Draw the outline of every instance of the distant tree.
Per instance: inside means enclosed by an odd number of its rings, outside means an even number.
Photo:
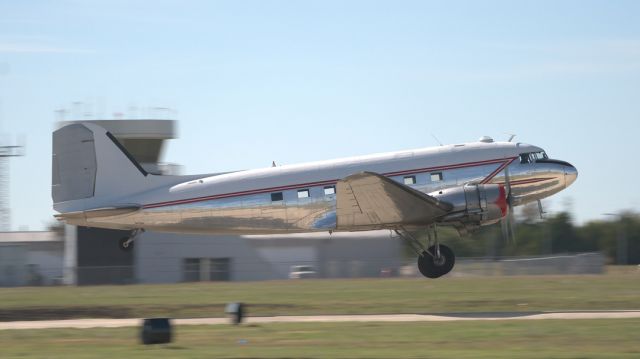
[[[458,257],[477,257],[498,258],[506,256],[529,256],[555,253],[602,252],[607,258],[610,263],[617,263],[619,243],[626,243],[626,248],[622,248],[626,253],[626,262],[630,264],[640,264],[640,216],[633,212],[626,212],[611,221],[592,221],[576,227],[569,212],[562,212],[552,215],[547,215],[544,220],[540,220],[537,208],[531,207],[519,217],[521,221],[515,225],[515,240],[506,242],[500,223],[481,227],[470,234],[462,237],[452,228],[444,226],[438,226],[439,240],[453,249]],[[426,242],[426,231],[418,231],[414,235]],[[412,251],[406,250],[407,256],[411,257],[416,256]]]
[[[547,222],[551,243],[552,253],[578,252],[582,251],[574,226],[573,226],[571,217],[568,212],[560,212],[548,219]]]
[[[47,226],[47,230],[51,232],[55,232],[58,236],[64,236],[65,231],[65,227],[64,223],[56,221],[57,222],[50,222]]]

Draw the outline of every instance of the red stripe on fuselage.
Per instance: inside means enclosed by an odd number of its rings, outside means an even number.
[[[173,205],[185,204],[204,201],[225,198],[264,193],[324,185],[332,185],[336,184],[338,179],[305,183],[274,187],[250,190],[194,198],[161,202],[144,205],[143,208],[154,208]],[[498,159],[472,162],[443,166],[432,167],[383,173],[383,175],[388,177],[402,175],[444,170],[473,167],[490,164],[503,163],[500,167],[481,182],[482,183],[490,179],[507,165],[512,162],[515,158],[508,159]]]
[[[142,208],[152,208],[170,205],[191,203],[196,202],[217,199],[264,193],[270,192],[281,191],[291,189],[327,185],[334,185],[338,180],[328,180],[326,181],[322,181],[305,183],[293,185],[274,187],[259,189],[236,192],[195,198],[162,202],[145,205]]]
[[[517,158],[515,157],[514,157],[507,160],[500,166],[482,181],[481,180],[481,184],[486,184],[490,181],[499,173],[503,170],[509,165]]]
[[[537,178],[521,180],[514,181],[510,181],[510,186],[519,185],[528,184],[540,182],[547,180],[556,179],[553,177],[544,177],[540,178]],[[504,186],[505,182],[498,182],[495,184],[500,184]]]

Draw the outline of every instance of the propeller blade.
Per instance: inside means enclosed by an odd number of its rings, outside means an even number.
[[[506,246],[507,243],[509,243],[509,232],[507,220],[507,218],[506,216],[500,220],[502,236],[503,238],[503,242]]]
[[[540,219],[543,220],[544,218],[544,216],[543,216],[545,213],[542,206],[541,200],[538,199],[537,201],[539,213]]]
[[[509,172],[508,165],[504,170],[505,182],[505,186],[507,201],[508,204],[511,205],[511,186]]]
[[[506,199],[508,210],[507,215],[501,220],[502,226],[503,237],[505,238],[505,242],[511,244],[516,244],[515,235],[515,223],[512,199],[512,192],[510,180],[509,170],[507,165],[504,170],[505,183]]]
[[[509,203],[509,211],[507,215],[509,226],[511,242],[513,245],[517,245],[516,241],[515,230],[515,221],[512,207]]]

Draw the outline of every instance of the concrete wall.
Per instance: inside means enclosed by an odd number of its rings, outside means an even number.
[[[27,253],[27,259],[26,261],[28,269],[28,284],[37,285],[57,285],[62,284],[63,274],[63,243],[56,243],[46,248],[42,248],[42,246],[37,246],[31,249]],[[42,276],[40,280],[33,278],[33,275],[37,275]]]
[[[18,244],[4,244],[0,246],[0,286],[5,287],[26,285],[26,268],[27,246]]]
[[[17,243],[6,243],[0,244],[0,287],[17,286],[23,286],[52,285],[61,284],[63,272],[63,242],[19,242]]]
[[[83,227],[77,227],[76,254],[75,276],[77,285],[114,284],[130,284],[135,283],[134,272],[134,251],[122,251],[117,243],[120,239],[129,235],[129,231],[112,230],[106,229]]]
[[[186,235],[146,232],[135,241],[135,277],[137,283],[171,283],[184,281],[187,277],[185,273],[185,259],[230,259],[230,280],[237,281],[284,279],[289,277],[291,266],[300,265],[310,265],[316,270],[317,276],[325,278],[378,277],[382,272],[395,274],[404,261],[402,242],[397,238],[390,238],[387,231],[379,232],[343,233],[330,235],[326,233],[295,235],[243,236],[222,236]]]
[[[185,281],[183,267],[185,258],[230,258],[231,264],[230,280],[238,281],[276,279],[274,268],[262,258],[256,249],[251,247],[244,237],[232,236],[177,235],[173,234],[150,232],[145,232],[135,242],[135,276],[138,283],[172,283]]]
[[[401,239],[397,237],[391,238],[388,231],[350,233],[340,236],[332,236],[322,243],[319,267],[322,278],[380,277],[384,272],[396,276],[399,269],[407,259],[404,255],[403,244]]]

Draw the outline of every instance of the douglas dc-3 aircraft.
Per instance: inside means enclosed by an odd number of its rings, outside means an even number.
[[[73,225],[128,230],[132,234],[120,242],[123,248],[131,247],[136,235],[145,230],[186,233],[231,234],[266,234],[325,231],[357,231],[387,229],[394,231],[409,242],[418,255],[418,268],[424,276],[436,279],[453,269],[455,257],[451,249],[438,242],[436,225],[452,226],[463,232],[502,220],[504,230],[514,207],[550,196],[564,189],[576,180],[578,170],[567,162],[549,159],[542,148],[522,143],[496,142],[485,136],[477,142],[355,157],[218,174],[178,176],[151,175],[144,170],[111,133],[93,123],[69,124],[53,132],[52,195],[57,218]],[[411,231],[427,229],[429,239],[424,244],[411,235]]]

